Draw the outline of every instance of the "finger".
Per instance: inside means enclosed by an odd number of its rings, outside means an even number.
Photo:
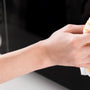
[[[82,39],[84,46],[90,46],[90,33],[86,33],[88,34],[84,34],[82,37]]]
[[[84,25],[78,25],[68,24],[70,25],[66,25],[63,29],[64,32],[68,32],[74,34],[82,34],[83,32]]]
[[[83,48],[78,51],[76,55],[77,60],[75,60],[79,63],[77,64],[83,64],[90,63],[90,46],[89,48],[87,47],[88,48]]]
[[[85,58],[81,60],[81,64],[85,64],[90,63],[90,53],[87,53],[87,55],[85,55],[86,56]],[[83,58],[84,54],[83,56],[82,56]]]
[[[88,33],[86,34],[76,35],[75,37],[78,45],[77,46],[79,45],[80,46],[84,47],[89,46],[90,46],[90,34]]]

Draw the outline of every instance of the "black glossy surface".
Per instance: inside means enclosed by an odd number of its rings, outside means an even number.
[[[5,9],[4,4],[2,0],[0,0],[0,35],[2,38],[2,46],[0,46],[0,53],[6,53],[7,51],[7,44],[6,31],[6,26],[5,17],[6,19],[5,13]]]
[[[7,17],[8,32],[9,42],[9,51],[12,51],[17,49],[22,48],[36,42],[40,40],[48,37],[51,33],[65,25],[69,23],[76,24],[84,24],[90,15],[89,9],[90,7],[90,0],[8,0],[6,1]],[[88,77],[81,76],[78,68],[66,67],[60,67],[56,66],[58,67],[53,67],[45,69],[38,71],[37,72],[59,83],[69,88],[71,89],[69,90],[90,90],[90,78]],[[3,31],[2,32],[2,27],[3,25],[4,26],[4,23],[3,24],[0,24],[1,28],[0,29],[0,33],[4,33],[3,36],[4,37],[5,37],[4,29],[5,27],[3,27]],[[4,43],[6,41],[4,38]],[[4,45],[1,47],[5,47]],[[3,11],[3,6],[2,9]],[[3,20],[3,17],[2,18]]]

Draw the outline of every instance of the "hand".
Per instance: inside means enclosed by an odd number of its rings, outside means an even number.
[[[48,56],[50,61],[52,65],[60,65],[67,66],[82,67],[90,68],[90,46],[85,44],[89,42],[90,42],[90,35],[89,33],[83,34],[83,29],[84,25],[68,25],[55,32],[47,39],[43,41],[43,42],[47,55]]]

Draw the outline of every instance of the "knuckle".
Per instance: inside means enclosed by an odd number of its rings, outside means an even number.
[[[65,26],[69,29],[73,27],[75,25],[71,24],[69,24]]]
[[[63,26],[64,30],[62,31],[67,31],[72,29],[74,25],[72,24],[67,24],[64,28]]]
[[[68,24],[67,27],[70,28],[74,25],[72,24]]]

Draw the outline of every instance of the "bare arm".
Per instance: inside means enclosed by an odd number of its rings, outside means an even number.
[[[79,67],[83,67],[90,68],[90,46],[84,45],[89,42],[90,42],[90,33],[85,34],[81,33],[83,32],[83,26],[81,25],[68,25],[53,33],[48,39],[44,40],[41,41],[29,46],[19,50],[5,54],[0,56],[0,83],[2,83],[6,81],[10,80],[17,77],[28,73],[37,70],[48,67],[56,65],[70,66]]]
[[[17,77],[28,73],[36,70],[44,68],[49,66],[49,62],[48,58],[45,53],[45,51],[41,44],[41,42],[39,42],[35,44],[19,50],[5,54],[0,56],[0,83],[4,82]]]

